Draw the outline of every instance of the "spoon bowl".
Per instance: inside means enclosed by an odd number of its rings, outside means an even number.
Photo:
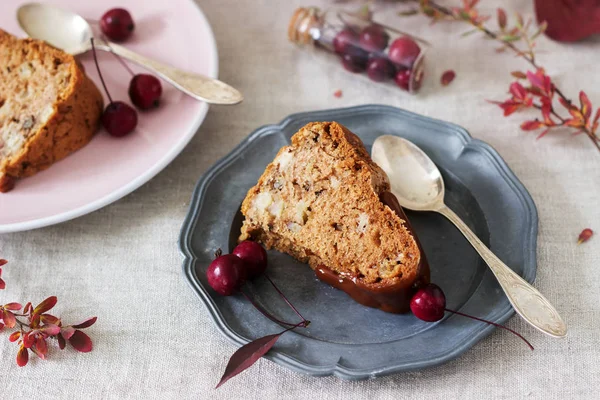
[[[399,137],[390,135],[382,135],[375,140],[372,149],[372,158],[386,173],[389,177],[392,191],[402,206],[409,209],[419,211],[435,211],[443,207],[443,202],[445,191],[444,181],[438,168],[428,156],[418,147],[409,141]]]
[[[37,3],[30,3],[24,5],[17,10],[17,19],[21,27],[31,38],[44,40],[53,46],[63,50],[71,54],[76,55],[84,53],[90,49],[90,40],[93,36],[92,29],[85,19],[78,15],[67,10]],[[49,21],[43,24],[42,21]]]
[[[434,211],[443,215],[453,223],[471,244],[492,271],[516,312],[532,326],[553,337],[564,337],[567,332],[567,327],[558,313],[546,298],[536,289],[500,260],[451,209],[444,204],[444,182],[439,170],[430,158],[418,147],[405,139],[390,135],[383,135],[376,139],[372,148],[372,158],[387,174],[390,180],[391,190],[402,207],[418,211]]]

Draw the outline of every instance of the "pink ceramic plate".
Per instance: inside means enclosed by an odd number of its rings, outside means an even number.
[[[196,101],[164,82],[161,106],[156,111],[140,112],[137,130],[126,138],[113,138],[102,129],[86,147],[35,176],[19,181],[13,191],[0,195],[0,233],[26,230],[56,224],[89,213],[113,202],[128,194],[152,178],[177,156],[195,134],[208,110],[207,104]],[[181,68],[217,78],[218,60],[216,45],[211,28],[203,13],[192,0],[149,1],[145,0],[120,0],[116,3],[73,0],[52,0],[52,4],[75,12],[89,20],[98,20],[105,11],[116,5],[130,10],[136,24],[134,35],[125,44],[129,49]],[[99,61],[107,84],[113,98],[130,102],[127,92],[130,75],[111,54],[99,52]],[[0,28],[21,37],[26,36],[16,22],[16,11],[19,6],[32,0],[13,0],[3,4],[0,16]],[[81,59],[89,76],[101,87],[91,54],[85,54]],[[144,71],[135,65],[131,65],[135,72]]]

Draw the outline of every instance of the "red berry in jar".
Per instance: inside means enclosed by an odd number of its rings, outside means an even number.
[[[137,112],[132,107],[125,103],[120,101],[114,101],[109,104],[104,111],[101,117],[102,124],[109,134],[116,137],[122,137],[132,132],[137,125]]]
[[[100,18],[100,25],[101,31],[110,39],[116,42],[120,42],[126,40],[132,33],[135,26],[130,13],[126,10],[122,8],[115,8],[109,10]]]
[[[360,46],[365,50],[369,52],[376,52],[384,50],[388,46],[389,37],[388,33],[379,25],[374,24],[366,27],[360,32],[359,39]]]
[[[379,58],[373,58],[368,61],[367,68],[367,74],[372,81],[378,82],[382,82],[392,78],[395,72],[395,68],[393,64],[386,58],[381,57]]]
[[[341,55],[351,52],[355,48],[359,47],[359,41],[358,34],[350,28],[345,28],[337,34],[333,40],[333,45],[335,52]]]
[[[129,95],[133,104],[139,108],[144,110],[158,107],[160,98],[162,93],[162,88],[160,80],[154,76],[149,74],[137,74],[131,80],[129,88]]]
[[[365,71],[367,63],[367,57],[359,55],[347,54],[342,55],[342,63],[345,69],[353,73],[357,73]]]
[[[404,90],[408,91],[410,90],[411,72],[409,69],[400,69],[396,74],[394,78],[395,82],[398,86]]]
[[[409,37],[404,36],[393,41],[388,51],[389,60],[396,64],[411,69],[421,50],[419,46],[414,40]]]

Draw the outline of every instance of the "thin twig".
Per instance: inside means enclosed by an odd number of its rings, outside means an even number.
[[[306,320],[301,314],[287,298],[279,289],[272,280],[269,276],[269,275],[265,273],[264,276],[265,274],[266,279],[270,282],[273,287],[283,299],[302,320],[304,321]]]

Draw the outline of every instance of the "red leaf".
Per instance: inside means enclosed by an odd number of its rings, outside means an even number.
[[[2,266],[8,263],[9,262],[5,259],[0,259],[0,266]]]
[[[35,334],[31,332],[28,332],[23,335],[23,346],[27,348],[31,348],[35,342]]]
[[[9,341],[11,342],[14,342],[20,338],[21,332],[19,331],[15,331],[17,332],[13,332],[9,337]]]
[[[527,78],[526,74],[520,71],[514,71],[510,73],[512,76],[518,79],[525,79]]]
[[[81,352],[90,352],[92,349],[92,342],[88,335],[77,329],[70,338],[69,341],[72,346],[77,350]]]
[[[547,134],[550,130],[549,128],[547,129],[546,129],[541,133],[537,136],[536,140],[539,140],[540,139]]]
[[[23,313],[26,314],[30,312],[32,307],[31,301],[30,303],[29,301],[25,306],[23,310]]]
[[[585,229],[583,229],[578,238],[578,245],[587,241],[593,236],[593,232],[591,229],[587,228]]]
[[[44,359],[46,358],[47,350],[47,345],[45,339],[40,335],[37,339],[35,343],[35,351],[39,358]]]
[[[0,323],[0,331],[3,330],[3,329],[5,325],[1,322]]]
[[[6,304],[4,306],[5,309],[16,311],[16,310],[20,310],[22,306],[21,305],[21,304],[14,302]]]
[[[7,310],[3,310],[3,313],[2,318],[4,323],[7,327],[12,328],[14,327],[16,323],[16,319],[13,313]]]
[[[58,324],[60,321],[60,319],[52,315],[48,314],[42,314],[40,317],[40,321],[45,324],[49,324],[58,325]]]
[[[506,26],[507,22],[507,18],[506,13],[502,8],[498,8],[497,10],[497,14],[498,24],[501,29],[504,29]]]
[[[533,121],[526,121],[521,124],[521,129],[526,131],[535,130],[545,125],[540,121],[536,120],[531,120]]]
[[[454,79],[456,75],[454,71],[452,70],[448,70],[444,72],[441,77],[441,84],[444,86],[446,86],[450,84]]]
[[[342,90],[339,89],[337,90],[333,93],[334,97],[339,98],[341,98],[343,93]]]
[[[54,324],[46,324],[40,328],[40,331],[47,335],[52,336],[56,335],[61,332],[61,328],[58,326]]]
[[[42,314],[48,311],[54,307],[56,305],[57,301],[57,297],[55,296],[51,296],[46,299],[37,306],[33,311],[34,314]]]
[[[75,325],[71,325],[75,328],[79,329],[83,329],[91,326],[96,322],[97,318],[98,317],[94,317],[90,318],[81,323]]]
[[[66,326],[68,327],[62,328],[61,332],[60,332],[62,337],[67,340],[68,340],[72,337],[75,332],[75,328],[71,326]]]
[[[231,378],[242,372],[254,364],[259,359],[267,353],[273,346],[282,334],[287,331],[283,331],[283,332],[262,337],[246,344],[237,350],[231,357],[221,379],[216,388],[218,388]]]
[[[589,99],[586,94],[582,91],[580,91],[579,96],[581,107],[581,113],[583,114],[584,118],[586,121],[591,117],[592,107],[591,103]]]
[[[28,362],[28,351],[26,347],[21,346],[19,350],[16,358],[17,364],[20,368],[21,367],[25,366]]]
[[[5,289],[6,285],[5,281],[0,278],[0,290]]]
[[[510,86],[509,91],[515,99],[524,99],[527,95],[525,88],[519,83],[517,82],[513,82]]]
[[[58,343],[59,347],[61,350],[65,348],[66,344],[65,339],[61,336],[63,335],[58,335],[57,338]]]

